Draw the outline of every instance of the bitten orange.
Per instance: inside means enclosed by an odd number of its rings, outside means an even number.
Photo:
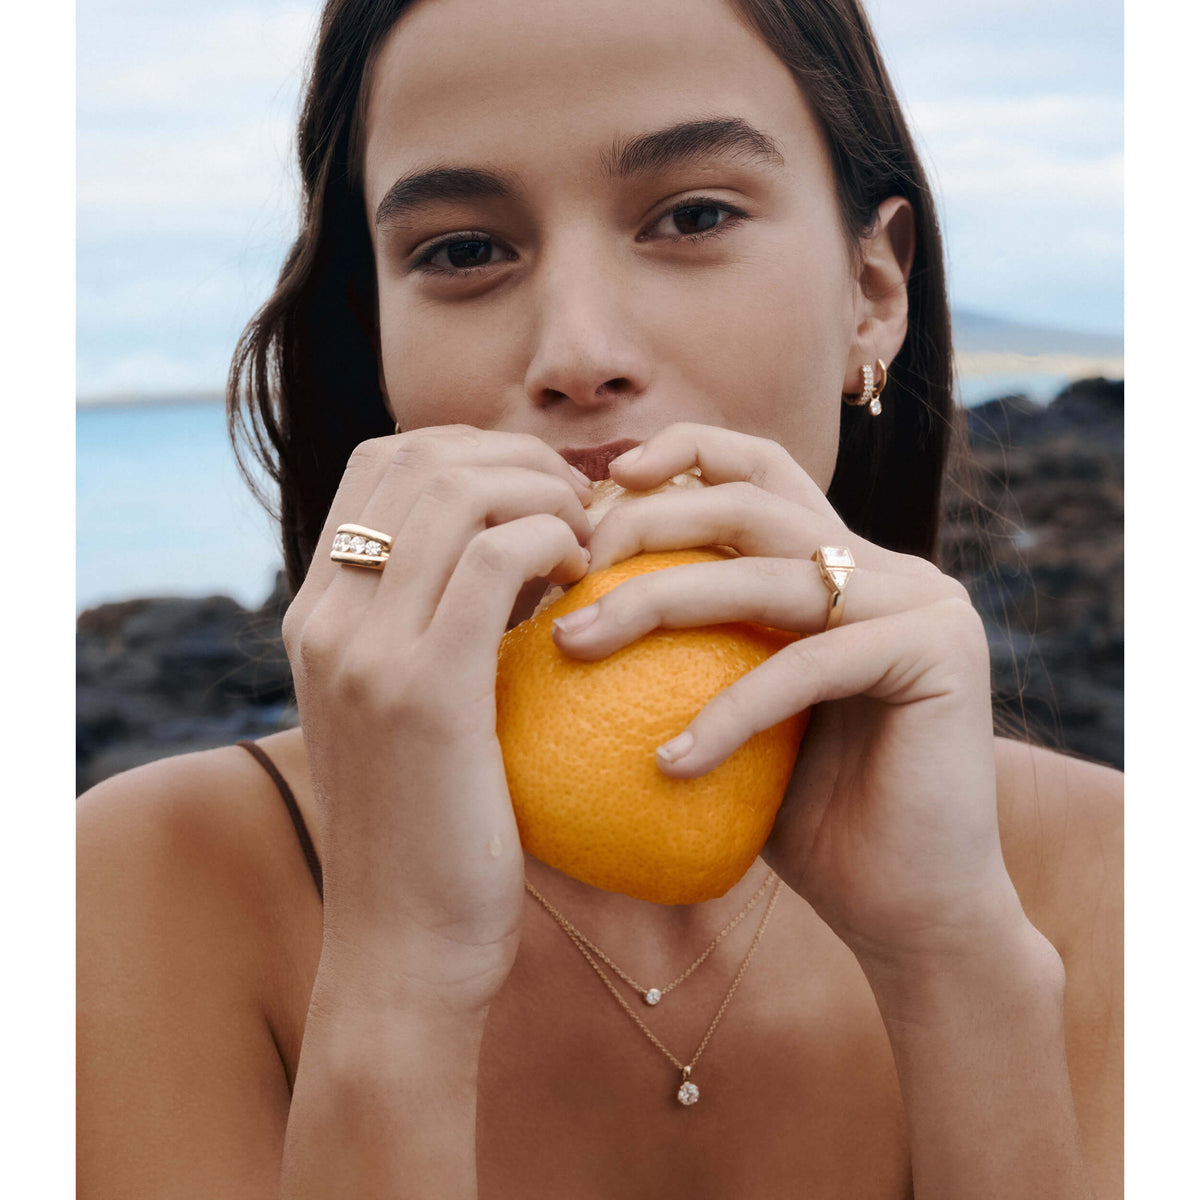
[[[719,767],[694,780],[672,779],[658,770],[655,749],[682,731],[708,701],[796,636],[749,623],[652,632],[600,661],[585,661],[564,656],[551,639],[551,624],[557,617],[585,606],[629,578],[674,565],[722,560],[728,554],[715,548],[642,554],[586,577],[551,604],[508,632],[500,644],[497,681],[497,730],[523,848],[542,861],[591,886],[662,904],[691,904],[722,896],[747,872],[767,838],[786,788],[809,715],[806,711],[754,736]]]

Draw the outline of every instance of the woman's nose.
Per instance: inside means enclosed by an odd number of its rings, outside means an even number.
[[[599,407],[644,393],[650,382],[650,359],[643,340],[646,330],[637,328],[618,279],[594,266],[586,267],[576,255],[572,263],[547,269],[539,286],[533,351],[526,374],[525,387],[529,399],[540,407],[567,402],[583,407]]]

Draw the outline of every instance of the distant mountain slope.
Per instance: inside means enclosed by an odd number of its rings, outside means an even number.
[[[953,310],[952,325],[954,343],[958,354],[985,354],[1010,353],[1032,356],[1075,356],[1089,358],[1123,358],[1123,337],[1119,336],[1084,333],[1023,324],[993,317],[968,310]]]

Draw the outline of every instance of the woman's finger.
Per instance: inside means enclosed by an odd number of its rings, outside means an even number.
[[[498,467],[482,470],[455,465],[442,468],[429,477],[407,513],[389,517],[394,501],[381,487],[366,512],[365,522],[373,528],[400,521],[387,564],[377,580],[372,607],[384,621],[403,613],[404,636],[417,636],[430,622],[459,560],[474,536],[488,528],[540,513],[548,514],[566,526],[580,548],[587,545],[592,532],[577,494],[562,480],[542,471],[516,467]],[[587,556],[575,554],[555,582],[575,582],[583,572],[574,568],[581,561],[586,571]],[[336,591],[340,580],[330,586]]]
[[[962,713],[973,706],[985,715],[990,705],[986,639],[980,619],[968,603],[954,598],[869,621],[853,623],[791,643],[717,695],[680,734],[659,749],[658,762],[663,772],[677,778],[697,778],[719,765],[750,737],[813,705],[862,695],[888,705],[942,704],[946,711],[948,730],[962,724]]]
[[[305,583],[294,604],[294,621],[300,620],[330,588],[335,586],[337,607],[351,617],[363,619],[381,582],[379,572],[339,565],[328,558],[335,532],[340,524],[353,523],[371,528],[395,538],[414,504],[434,476],[443,471],[507,466],[539,472],[568,486],[582,506],[591,502],[591,485],[546,443],[533,436],[478,430],[464,424],[423,429],[364,442],[352,453],[318,543]],[[401,565],[400,561],[388,561],[390,570]]]
[[[749,483],[737,482],[705,488],[673,490],[634,499],[613,507],[598,524],[589,545],[592,556],[592,570],[599,570],[642,552],[717,545],[729,547],[744,555],[808,559],[819,544],[849,545],[856,559],[881,559],[890,553],[857,538],[835,517],[822,516]]]
[[[610,465],[610,474],[618,484],[631,490],[644,490],[694,466],[699,466],[702,479],[711,484],[745,482],[801,505],[842,525],[840,519],[820,488],[784,449],[774,441],[728,429],[690,422],[678,422],[660,430],[639,447],[615,459]]]
[[[318,543],[310,574],[319,588],[338,576],[338,566],[327,559],[335,531],[340,524],[353,523],[375,528],[394,536],[402,519],[431,476],[446,468],[524,467],[559,478],[573,490],[583,506],[591,502],[591,485],[545,442],[532,435],[480,430],[464,425],[425,428],[363,442],[351,455]],[[391,526],[371,522],[392,520]]]
[[[442,670],[463,678],[473,671],[478,675],[478,699],[487,700],[493,695],[497,649],[519,591],[528,579],[557,575],[577,581],[587,571],[587,551],[580,546],[572,529],[558,518],[546,513],[535,513],[482,530],[473,537],[459,557],[428,628],[427,642]],[[479,646],[490,646],[490,655],[479,656]]]
[[[848,546],[857,560],[901,573],[938,574],[932,564],[918,556],[896,553],[862,539],[848,529],[814,481],[777,443],[761,438],[710,426],[682,422],[665,428],[644,443],[637,458],[620,457],[610,465],[614,480],[630,490],[646,490],[696,465],[709,488],[665,492],[615,506],[601,521],[591,545],[595,570],[643,550],[712,544],[730,546],[745,554],[809,557],[817,545]]]
[[[808,560],[746,557],[720,562],[677,565],[629,579],[590,605],[554,622],[554,641],[570,656],[587,660],[601,659],[655,629],[693,628],[745,620],[804,635],[823,632],[828,619],[830,593],[820,576],[817,564]],[[843,623],[872,620],[946,599],[966,598],[961,585],[945,576],[919,577],[857,567],[844,591]]]

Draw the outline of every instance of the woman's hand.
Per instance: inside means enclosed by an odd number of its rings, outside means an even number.
[[[484,1008],[510,970],[518,942],[524,864],[495,733],[494,683],[499,642],[521,590],[530,579],[574,582],[587,571],[589,486],[556,452],[534,437],[455,426],[423,429],[362,444],[347,466],[306,580],[284,618],[283,635],[293,674],[319,817],[325,880],[325,965],[333,955],[338,975],[386,999],[415,989],[446,1010]],[[329,553],[336,528],[350,521],[394,536],[390,558],[382,572],[330,562]]]
[[[850,533],[811,479],[778,444],[752,436],[694,424],[677,424],[661,430],[636,453],[613,462],[612,478],[629,489],[645,489],[695,464],[711,488],[657,495],[616,507],[600,522],[591,541],[593,571],[640,552],[721,543],[743,555],[725,562],[674,567],[628,581],[600,599],[596,619],[579,633],[555,632],[561,649],[580,658],[601,658],[656,627],[688,627],[747,619],[805,635],[709,702],[660,760],[661,770],[676,778],[696,778],[720,763],[750,736],[811,705],[818,705],[800,749],[795,772],[763,856],[859,956],[882,966],[961,953],[1025,922],[1002,859],[997,823],[988,651],[982,625],[963,588],[924,560],[884,550]],[[843,624],[825,633],[830,596],[810,556],[821,545],[849,546],[857,566],[846,588]]]

